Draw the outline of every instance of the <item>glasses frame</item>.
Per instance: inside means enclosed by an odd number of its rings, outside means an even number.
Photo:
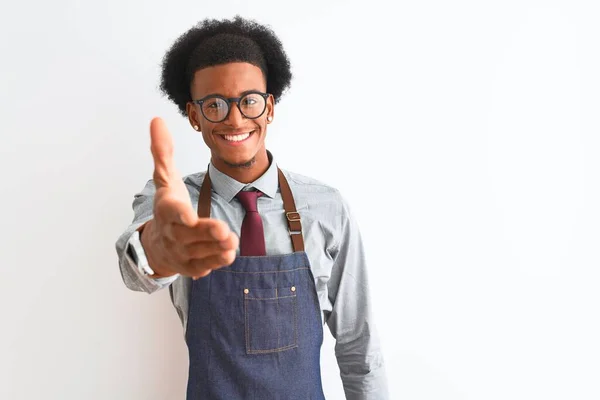
[[[232,108],[231,103],[235,102],[236,105],[242,116],[248,119],[256,119],[261,117],[264,113],[266,111],[268,98],[271,94],[258,91],[249,91],[238,97],[227,98],[221,95],[216,94],[212,94],[204,97],[198,100],[192,100],[192,103],[196,104],[200,106],[200,110],[204,118],[209,121],[213,123],[219,123],[225,121],[228,117],[230,113]],[[204,112],[202,105],[205,101],[213,98],[219,98],[225,101],[228,107],[227,113],[222,119],[218,120],[213,120],[207,117]],[[263,97],[265,101],[263,109],[258,116],[254,117],[249,117],[241,110],[240,103],[241,99],[252,94],[257,94]]]

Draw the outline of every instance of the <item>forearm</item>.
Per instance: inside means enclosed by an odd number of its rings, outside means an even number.
[[[169,278],[155,279],[144,274],[140,271],[136,262],[130,255],[128,250],[132,244],[132,239],[134,234],[139,235],[138,230],[146,223],[152,220],[153,200],[155,189],[152,181],[148,181],[142,191],[134,196],[133,206],[134,216],[133,221],[119,237],[115,244],[121,276],[126,287],[134,291],[151,293],[167,286],[178,277],[175,275]],[[137,251],[145,255],[145,253],[140,242],[133,241]]]
[[[345,393],[348,400],[387,400],[389,396],[384,360],[374,320],[365,279],[357,281],[352,274],[347,274],[341,280],[334,303],[334,307],[326,322],[336,340],[335,352]]]
[[[387,400],[389,397],[387,379],[383,357],[381,350],[379,346],[376,333],[371,331],[369,328],[365,328],[363,335],[348,341],[344,341],[338,340],[335,347],[336,356],[345,393],[347,400]]]
[[[137,263],[128,250],[130,246],[130,241],[136,230],[140,224],[134,224],[127,229],[119,238],[116,243],[116,249],[118,257],[118,262],[122,279],[126,287],[134,291],[152,293],[162,288],[163,287],[162,282],[154,280],[140,272]]]

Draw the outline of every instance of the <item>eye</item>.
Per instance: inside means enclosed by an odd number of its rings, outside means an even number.
[[[245,97],[243,101],[243,105],[249,106],[254,105],[258,102],[257,101],[254,97]]]
[[[205,108],[218,109],[223,107],[223,105],[222,103],[218,101],[211,100],[205,103]]]

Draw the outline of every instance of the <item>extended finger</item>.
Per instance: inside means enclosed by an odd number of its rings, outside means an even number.
[[[227,266],[232,264],[235,259],[236,255],[236,251],[230,250],[223,253],[216,255],[201,259],[194,259],[190,260],[187,264],[190,276],[200,276],[203,271],[207,270],[212,270]]]
[[[211,242],[213,241],[218,242],[230,239],[229,238],[232,233],[228,226],[225,222],[211,218],[198,218],[197,222],[191,227],[175,224],[171,224],[168,234],[170,239],[178,243],[186,245],[197,242]]]

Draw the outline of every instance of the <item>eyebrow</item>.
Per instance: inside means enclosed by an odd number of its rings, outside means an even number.
[[[261,90],[257,89],[250,89],[241,93],[239,97],[242,97],[247,94],[252,92],[256,92],[265,93]],[[222,94],[218,93],[211,93],[204,96],[202,97],[204,98],[212,96],[219,96],[223,97],[228,98],[228,97]]]

